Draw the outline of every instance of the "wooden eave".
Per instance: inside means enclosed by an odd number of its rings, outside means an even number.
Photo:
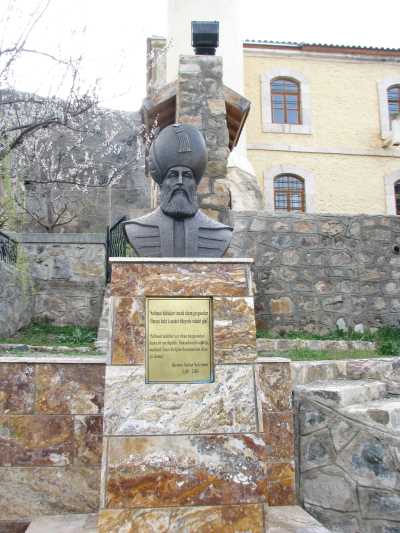
[[[162,129],[176,122],[176,82],[165,86],[154,96],[145,99],[141,109],[142,116],[147,135],[151,135],[155,127]],[[237,144],[250,110],[250,101],[245,98],[228,87],[224,86],[224,92],[227,122],[229,137],[229,149],[232,150]]]

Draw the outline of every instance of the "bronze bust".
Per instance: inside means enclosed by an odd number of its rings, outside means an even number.
[[[211,219],[199,210],[197,195],[197,187],[207,166],[207,149],[202,133],[192,125],[174,124],[163,129],[153,142],[149,156],[151,177],[160,185],[160,207],[148,215],[125,222],[124,227],[125,235],[139,256],[152,257],[221,257],[228,247],[232,236],[232,228]]]

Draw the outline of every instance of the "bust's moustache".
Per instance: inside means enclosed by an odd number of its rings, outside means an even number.
[[[174,195],[179,192],[184,193],[188,201],[191,201],[190,195],[188,193],[184,188],[179,186],[175,186],[170,192],[168,200],[171,200]]]

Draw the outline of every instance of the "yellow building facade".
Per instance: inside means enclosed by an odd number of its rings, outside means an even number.
[[[398,85],[400,95],[400,50],[268,43],[247,41],[244,45],[245,93],[252,106],[247,123],[247,155],[254,168],[264,196],[266,210],[272,212],[284,210],[277,200],[277,176],[297,176],[304,185],[303,207],[305,212],[348,214],[396,214],[395,184],[400,180],[400,147],[389,140],[393,129],[389,111],[388,90]],[[299,124],[288,124],[283,116],[276,117],[272,97],[275,80],[295,81],[299,90]]]

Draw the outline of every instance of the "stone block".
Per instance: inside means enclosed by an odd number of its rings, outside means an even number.
[[[35,368],[33,364],[14,364],[0,363],[0,414],[28,414],[33,413],[35,389]]]
[[[73,421],[71,416],[22,415],[0,416],[0,466],[62,466],[72,464],[74,451],[73,432]]]
[[[209,177],[205,176],[204,175],[198,186],[198,188],[197,190],[199,195],[212,193],[211,192],[210,187],[210,181]]]
[[[349,406],[342,411],[342,413],[356,420],[361,420],[370,425],[374,425],[377,424],[382,426],[386,429],[400,435],[400,398],[387,398],[389,399],[371,401],[363,404],[356,404]]]
[[[45,517],[35,518],[32,522],[27,533],[51,533],[55,532],[60,533],[98,533],[97,524],[98,518],[98,514],[79,514],[73,515],[69,514],[67,515],[57,515],[49,517],[43,516]]]
[[[331,237],[335,237],[339,235],[344,235],[346,228],[346,227],[343,223],[333,220],[327,220],[329,221],[322,222],[320,225],[320,230],[322,234],[327,235]],[[353,226],[353,231],[354,233],[355,229]]]
[[[74,416],[74,465],[100,465],[102,456],[103,422],[103,416],[85,415]]]
[[[312,361],[308,362],[292,362],[291,367],[294,385],[303,385],[317,381],[326,381],[341,377],[345,374],[346,361],[318,361],[316,362]]]
[[[29,521],[4,521],[0,519],[0,531],[3,533],[25,533],[30,523]]]
[[[232,322],[232,351],[230,359],[219,360],[216,356],[216,362],[224,363],[231,362],[248,362],[255,361],[257,356],[256,345],[256,332],[254,308],[254,301],[252,297],[245,298],[230,298],[230,314]]]
[[[279,220],[272,223],[272,230],[275,232],[285,232],[290,231],[291,227],[291,223],[288,221],[283,220]]]
[[[225,116],[226,114],[226,109],[225,102],[224,98],[214,98],[212,99],[208,99],[208,109],[212,116],[213,115],[220,115]]]
[[[181,435],[141,437],[108,437],[108,471],[106,491],[106,508],[132,508],[165,506],[226,505],[266,502],[267,495],[266,478],[266,448],[262,437],[252,434],[230,435],[187,436]]]
[[[380,520],[365,520],[364,525],[366,533],[400,533],[400,521],[387,521],[382,519]]]
[[[377,241],[390,243],[392,238],[390,230],[377,228],[367,229],[363,228],[363,237],[368,241]]]
[[[145,384],[144,367],[123,367],[115,366],[107,368],[106,379],[105,429],[105,435],[128,435],[221,433],[256,432],[256,416],[253,392],[253,369],[247,365],[230,365],[228,366],[217,366],[215,370],[215,382],[210,384]]]
[[[300,402],[297,414],[298,418],[300,434],[304,436],[326,428],[327,426],[331,427],[336,418],[334,414],[329,410],[320,405],[306,401],[303,397]]]
[[[360,487],[359,490],[360,506],[362,515],[364,518],[375,519],[391,519],[396,520],[399,518],[400,502],[400,494],[397,492],[393,492],[374,488]]]
[[[130,263],[114,263],[112,277],[112,296],[132,297],[140,296],[252,296],[251,288],[248,284],[248,265],[229,263],[190,263],[170,264],[156,263],[152,264]]]
[[[317,469],[310,470],[302,474],[302,496],[305,505],[311,505],[344,512],[358,511],[358,503],[356,492],[356,485],[349,476],[344,473],[342,469],[334,465],[330,465]]]
[[[301,446],[300,451],[301,457],[300,461],[301,465],[300,467],[303,472],[307,470],[328,465],[335,462],[335,451],[329,429],[325,429],[315,432],[310,435],[306,436],[301,439]]]
[[[317,229],[316,223],[305,220],[300,220],[302,221],[297,221],[293,222],[292,228],[294,232],[303,233],[316,233]]]
[[[49,468],[37,467],[16,468],[18,467],[0,468],[0,517],[7,516],[9,520],[18,520],[29,519],[34,516],[58,514],[63,513],[88,513],[97,511],[99,502],[100,469],[96,467],[70,466],[66,467],[53,467]]]
[[[399,440],[373,432],[366,431],[362,431],[337,455],[336,464],[350,474],[360,485],[388,489],[398,489],[400,485],[400,472],[398,468],[398,460],[396,456],[399,452],[400,446]]]
[[[331,435],[336,451],[338,452],[344,448],[355,436],[359,430],[358,426],[355,426],[349,422],[344,419],[338,418],[332,421],[329,425]]]
[[[257,401],[259,410],[258,414],[260,422],[260,430],[263,431],[264,423],[264,418],[268,413],[275,412],[284,412],[292,410],[292,389],[291,370],[289,362],[271,362],[257,364],[255,368]]]
[[[277,460],[281,461],[286,460],[291,460],[294,456],[294,440],[293,415],[290,411],[286,413],[268,413],[264,414],[263,421],[264,438],[268,455],[271,460]]]
[[[271,313],[274,315],[293,315],[294,307],[292,300],[288,297],[282,297],[278,299],[271,299]]]
[[[300,255],[297,251],[292,249],[293,250],[286,250],[282,252],[281,257],[281,263],[282,265],[293,266],[298,264],[300,260]]]
[[[271,506],[295,505],[296,501],[295,472],[294,462],[289,462],[287,463],[280,463],[268,464],[267,469],[268,497],[268,505]]]
[[[322,523],[333,533],[353,533],[358,532],[366,533],[365,525],[361,525],[361,521],[358,513],[356,512],[351,513],[345,512],[345,513],[317,507],[309,504],[305,504],[305,509],[316,519]]]
[[[313,399],[329,406],[333,406],[344,407],[351,404],[383,398],[386,393],[386,387],[385,383],[374,381],[335,380],[331,381],[321,381],[313,382],[307,385],[297,387],[297,392],[302,395],[307,395],[309,401]]]
[[[146,533],[153,533],[157,532],[168,533],[180,532],[189,533],[204,533],[213,532],[236,533],[240,532],[253,533],[264,533],[264,517],[262,505],[251,504],[234,506],[228,505],[211,507],[207,506],[199,507],[179,507],[159,509],[115,510],[101,510],[99,520],[99,533],[120,533],[124,531]]]
[[[302,508],[294,505],[286,506],[268,508],[267,512],[265,533],[329,533],[329,531],[320,524]]]
[[[201,205],[208,208],[214,208],[218,209],[225,208],[229,208],[230,204],[230,196],[228,190],[224,193],[218,194],[214,193],[201,196]]]
[[[114,309],[113,314],[112,356],[112,364],[144,364],[145,356],[145,301],[143,297],[127,298],[129,297],[114,297],[113,300]]]
[[[35,412],[49,414],[97,414],[102,412],[104,401],[104,375],[105,369],[104,365],[82,364],[71,365],[67,364],[41,364],[36,367],[37,377],[37,385],[35,405]]]

